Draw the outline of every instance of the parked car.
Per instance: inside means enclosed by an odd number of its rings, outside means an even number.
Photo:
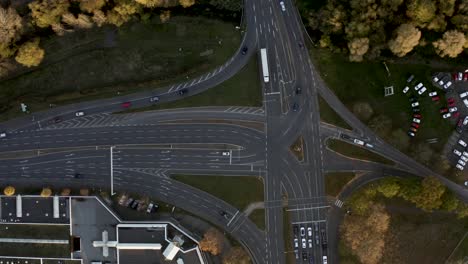
[[[426,90],[427,92],[427,88],[426,87],[422,87],[418,92],[419,95],[422,95]]]
[[[418,83],[415,87],[415,89],[416,91],[422,88],[423,86],[423,84],[422,83]]]
[[[468,152],[467,151],[463,151],[462,154],[463,155],[467,157],[468,157]]]
[[[125,102],[121,104],[121,107],[124,108],[129,108],[131,106],[131,102]]]
[[[154,103],[159,101],[160,100],[159,96],[154,96],[150,98],[150,102]]]
[[[301,237],[304,237],[305,235],[305,228],[303,227],[301,227],[300,230]]]
[[[413,118],[413,122],[416,123],[420,124],[421,120],[417,118]]]
[[[456,168],[462,171],[464,170],[464,166],[463,166],[459,164],[458,165],[457,163]]]
[[[302,238],[302,248],[305,249],[307,247],[306,243],[306,239],[304,238]]]
[[[413,107],[413,108],[419,106],[419,102],[415,102],[410,105]]]
[[[464,99],[463,102],[464,103],[467,108],[468,106],[468,99]]]
[[[411,137],[414,137],[415,135],[416,134],[410,131],[408,131],[408,135]]]
[[[403,90],[403,93],[406,94],[409,90],[410,89],[407,85]]]
[[[464,162],[468,162],[468,157],[462,155],[461,157],[460,155],[460,159],[464,161]]]
[[[439,96],[435,96],[430,99],[433,101],[439,101],[440,99],[440,97]]]
[[[430,91],[429,96],[433,97],[437,95],[437,92],[435,91],[432,92],[431,93]]]
[[[411,127],[410,126],[410,131],[417,133],[415,132],[417,132],[417,128]]]
[[[298,234],[298,227],[295,225],[294,224],[293,229],[294,235],[297,236]]]
[[[441,116],[445,119],[446,119],[450,117],[451,117],[451,113],[446,113]]]
[[[418,108],[412,108],[412,111],[415,113],[419,113],[420,111],[420,109]]]
[[[153,201],[152,203],[151,201],[148,206],[146,211],[147,213],[151,213],[153,209],[154,205]]]
[[[353,140],[353,141],[355,144],[363,146],[365,144],[362,140],[356,139]]]
[[[412,80],[413,82],[414,76],[415,75],[410,75],[410,76],[407,80],[407,81],[409,84]]]
[[[456,112],[458,111],[457,107],[452,107],[450,108],[449,109],[450,114],[451,113]]]
[[[442,109],[441,107],[439,111],[441,114],[446,113],[448,112],[448,108],[444,107]]]
[[[310,227],[307,228],[308,236],[308,237],[312,237],[312,228]]]
[[[421,114],[413,114],[413,117],[416,118],[421,118],[422,117]]]
[[[433,78],[433,82],[437,83],[439,79],[437,76],[434,76]]]
[[[299,104],[296,102],[293,104],[293,108],[292,108],[294,112],[297,112],[299,108]]]
[[[298,240],[296,237],[294,240],[294,248],[298,248],[299,247]]]
[[[459,94],[460,98],[464,98],[464,97],[468,96],[468,92],[464,92]]]
[[[468,116],[466,116],[463,120],[463,125],[468,125]]]
[[[6,132],[0,132],[0,138],[6,138],[7,135]]]
[[[464,161],[460,159],[460,161],[459,159],[457,163],[463,166],[467,165],[466,164],[466,162],[464,162]]]
[[[369,148],[374,148],[374,146],[372,144],[368,143],[366,143],[365,146]]]
[[[463,155],[462,154],[459,150],[455,149],[454,148],[453,152],[455,155],[459,156]]]
[[[313,245],[312,239],[308,239],[308,245],[310,249],[311,247],[312,249]]]
[[[416,128],[419,128],[420,125],[416,123],[412,123],[412,126]]]
[[[461,139],[458,140],[458,144],[459,144],[464,147],[467,147],[468,146],[466,142]]]
[[[444,88],[447,89],[452,85],[452,82],[450,81],[448,82],[444,85]]]
[[[448,99],[447,97],[447,102],[450,103],[455,103],[455,99],[451,97],[449,97]]]
[[[448,107],[455,107],[456,103],[454,102],[450,103],[448,103]]]

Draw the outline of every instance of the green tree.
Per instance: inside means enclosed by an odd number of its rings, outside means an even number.
[[[399,193],[400,187],[399,181],[393,178],[387,178],[383,180],[382,180],[377,187],[377,191],[381,193],[384,196],[388,198],[391,198],[395,196]]]
[[[446,191],[441,198],[442,200],[441,210],[442,209],[451,212],[457,209],[459,205],[459,201],[451,191],[447,190]]]
[[[39,27],[45,28],[54,24],[60,23],[61,16],[68,12],[68,7],[69,9],[70,4],[68,0],[37,0],[28,4],[28,6],[31,10],[31,15],[35,24]]]
[[[41,39],[37,38],[33,40],[25,43],[18,49],[18,52],[15,58],[17,62],[25,66],[29,67],[36,66],[40,64],[44,56],[44,50],[38,46]]]
[[[406,23],[407,24],[401,24],[395,31],[395,38],[389,41],[388,45],[390,50],[398,57],[403,57],[408,53],[413,50],[414,47],[418,44],[421,37],[421,33],[414,25]]]
[[[10,45],[2,43],[0,43],[0,59],[4,58],[8,58],[14,54],[15,52],[15,51]]]
[[[107,0],[81,0],[79,1],[80,5],[80,9],[85,12],[92,13],[97,10],[100,10],[106,5],[107,1]]]
[[[430,176],[425,178],[421,183],[421,192],[414,197],[413,201],[417,207],[421,208],[425,211],[431,211],[440,208],[442,204],[442,197],[446,190],[446,188],[436,177]]]
[[[22,19],[18,14],[15,9],[11,8],[12,7],[5,9],[0,6],[0,44],[7,45],[14,41],[18,39],[22,30],[23,26]]]
[[[468,204],[460,202],[458,205],[457,212],[457,217],[459,218],[463,218],[468,217]]]
[[[453,14],[454,13],[456,0],[438,0],[438,4],[439,12],[446,16],[451,17]]]
[[[421,193],[422,189],[421,185],[421,181],[417,178],[406,178],[404,179],[398,179],[400,183],[400,189],[398,195],[400,197],[407,201],[414,202],[415,198],[416,197]]]
[[[437,54],[442,57],[447,56],[453,58],[457,57],[463,50],[466,42],[465,34],[456,30],[451,30],[444,33],[442,38],[432,43],[435,49]]]
[[[446,19],[444,15],[436,15],[432,21],[428,24],[427,29],[433,30],[437,32],[441,32],[445,30],[447,25]]]
[[[359,62],[363,60],[363,55],[368,51],[369,47],[369,39],[367,38],[355,38],[348,42],[348,48],[350,53],[349,57],[350,61],[354,61]]]
[[[431,0],[409,0],[407,3],[407,9],[406,13],[408,17],[414,21],[418,26],[424,26],[428,23],[433,19],[435,15],[437,10],[435,1]]]

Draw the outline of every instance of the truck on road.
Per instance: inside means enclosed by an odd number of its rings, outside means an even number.
[[[267,83],[269,82],[269,73],[268,62],[266,48],[261,48],[261,55],[262,67],[264,82]]]

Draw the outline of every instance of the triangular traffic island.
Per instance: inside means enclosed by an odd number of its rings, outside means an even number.
[[[290,150],[294,155],[298,161],[303,161],[304,159],[304,144],[303,137],[301,136],[299,136],[290,147]]]

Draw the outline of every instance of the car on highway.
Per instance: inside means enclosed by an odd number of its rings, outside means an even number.
[[[286,11],[285,5],[284,1],[280,1],[281,10],[284,12],[285,11]]]
[[[308,256],[307,252],[303,252],[302,255],[303,260],[306,261],[308,257]]]
[[[418,92],[419,95],[421,95],[428,90],[427,89],[426,87],[422,87]]]
[[[327,256],[323,256],[322,260],[323,258],[323,264],[327,264]]]
[[[445,119],[446,119],[450,117],[451,117],[451,113],[446,113],[441,116]]]
[[[155,103],[155,102],[159,102],[160,99],[159,96],[154,96],[150,98],[150,102]]]
[[[246,46],[244,46],[241,51],[242,55],[246,55],[247,51],[248,51],[248,47]]]
[[[313,245],[312,239],[308,239],[308,245],[310,249],[311,247],[312,249]]]
[[[177,90],[179,91],[177,93],[182,96],[186,94],[187,92],[188,94],[188,89],[184,88],[184,89]]]
[[[78,111],[80,112],[76,112],[75,115],[76,117],[80,117],[85,115],[86,114],[82,111]]]
[[[302,50],[304,47],[303,43],[299,41],[298,44],[298,45]]]
[[[414,137],[415,135],[416,134],[410,131],[407,132],[410,137]]]
[[[296,259],[299,259],[299,255],[298,250],[294,250]]]
[[[316,221],[314,224],[314,231],[317,232],[318,232],[318,224]]]
[[[300,95],[302,91],[301,87],[296,87],[295,91],[296,95]]]
[[[455,155],[459,156],[463,155],[462,154],[459,150],[455,149],[454,148],[453,152]]]
[[[406,94],[409,90],[410,89],[407,85],[403,90],[403,93]]]
[[[228,151],[223,151],[222,154],[222,156],[230,156],[230,152]]]
[[[131,106],[131,102],[125,102],[121,104],[121,107],[124,108],[129,108]]]
[[[464,166],[463,166],[459,164],[458,165],[457,163],[456,168],[462,171],[464,170]]]
[[[458,144],[459,144],[464,147],[467,147],[468,146],[466,142],[464,140],[460,139],[458,140]]]
[[[437,95],[437,92],[435,91],[431,92],[429,94],[430,97],[433,97]]]
[[[308,237],[312,237],[312,228],[310,227],[307,228]]]
[[[357,139],[354,139],[353,142],[358,145],[363,146],[365,143],[361,140]]]
[[[292,109],[295,113],[296,112],[299,110],[299,105],[296,101],[293,105]]]
[[[412,106],[413,108],[419,106],[419,102],[415,102],[411,104],[411,108]]]
[[[6,138],[7,135],[6,132],[0,132],[0,138]]]
[[[416,123],[420,124],[421,122],[421,120],[417,118],[413,118],[412,122],[413,121],[415,123]]]
[[[294,241],[294,248],[298,248],[299,246],[299,244],[297,243],[299,243],[297,238],[295,238]]]
[[[302,248],[305,249],[307,247],[306,243],[306,239],[304,238],[302,238]]]
[[[458,111],[457,107],[452,107],[450,108],[449,109],[450,114],[451,113],[456,112]]]
[[[301,237],[304,237],[305,235],[305,228],[303,227],[301,227],[300,230]]]

